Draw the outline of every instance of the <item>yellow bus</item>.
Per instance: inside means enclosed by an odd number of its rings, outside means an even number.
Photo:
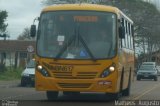
[[[40,16],[39,21],[37,36],[36,63],[37,61],[35,80],[35,86],[36,90],[41,91],[46,91],[47,98],[50,100],[55,99],[58,97],[59,92],[63,92],[64,95],[76,95],[81,93],[79,92],[99,92],[104,93],[108,96],[113,99],[118,99],[122,95],[129,96],[130,92],[130,88],[133,77],[134,69],[134,59],[133,26],[133,21],[129,18],[122,12],[118,8],[109,6],[93,4],[63,4],[61,5],[49,6],[43,9]],[[31,29],[31,36],[34,37],[36,32],[36,26],[32,24]]]

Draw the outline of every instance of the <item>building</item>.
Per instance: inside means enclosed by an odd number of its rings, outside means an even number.
[[[26,63],[29,59],[33,58],[33,57],[35,50],[35,41],[26,41],[10,40],[0,40],[0,64],[4,64],[6,66],[24,67]]]

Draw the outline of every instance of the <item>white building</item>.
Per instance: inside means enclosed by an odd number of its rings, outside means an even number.
[[[21,66],[24,67],[26,63],[26,61],[33,58],[35,50],[35,41],[26,41],[10,40],[0,40],[0,64],[5,64],[5,66],[13,66],[17,67]]]

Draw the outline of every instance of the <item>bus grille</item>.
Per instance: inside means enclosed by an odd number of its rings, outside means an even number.
[[[77,71],[76,76],[72,76],[72,72],[53,72],[53,76],[56,78],[67,79],[94,79],[96,77],[97,73],[98,72],[78,72]]]
[[[88,88],[92,85],[89,83],[78,83],[80,84],[76,83],[58,83],[58,85],[62,88]]]

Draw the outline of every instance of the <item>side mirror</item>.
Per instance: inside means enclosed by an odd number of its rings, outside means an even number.
[[[125,37],[125,27],[121,26],[120,28],[119,26],[119,37],[122,39],[126,38]]]
[[[36,35],[36,25],[31,25],[30,34],[31,37],[35,37]]]

